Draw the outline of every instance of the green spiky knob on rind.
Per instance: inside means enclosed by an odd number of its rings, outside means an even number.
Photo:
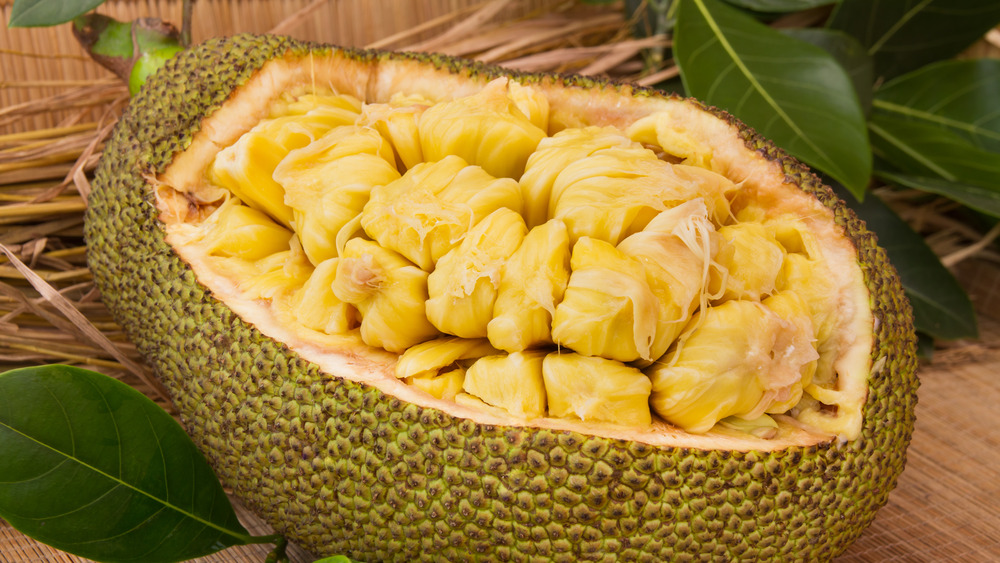
[[[174,155],[188,147],[203,118],[219,108],[266,60],[287,55],[334,49],[276,37],[243,35],[209,42],[173,58],[133,101],[106,148],[90,194],[85,227],[91,268],[106,304],[171,393],[185,425],[222,480],[278,531],[317,554],[345,554],[364,561],[546,561],[827,560],[842,552],[874,518],[901,473],[913,425],[917,386],[911,312],[893,268],[864,225],[809,171],[729,115],[704,108],[738,127],[748,148],[782,164],[786,176],[831,208],[857,250],[877,323],[862,434],[857,440],[769,452],[707,451],[656,446],[565,431],[482,424],[403,401],[369,386],[327,375],[282,344],[263,335],[211,295],[166,242],[148,179],[166,170]],[[348,50],[347,57],[363,61],[406,56],[457,73],[494,78],[505,71],[454,59]],[[657,98],[660,93],[583,78],[562,77],[565,88],[617,89],[624,94]]]

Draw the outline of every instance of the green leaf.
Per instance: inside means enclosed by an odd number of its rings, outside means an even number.
[[[844,198],[871,230],[877,234],[879,243],[886,251],[891,262],[897,270],[914,312],[916,330],[940,339],[975,338],[978,334],[975,311],[967,294],[926,243],[924,239],[876,196],[872,195],[860,203],[847,196],[841,190],[840,196]]]
[[[817,46],[828,52],[846,71],[854,87],[864,114],[868,113],[872,105],[874,76],[872,59],[867,54],[857,40],[842,32],[817,28],[792,28],[780,30],[786,35]]]
[[[995,0],[900,0],[890,1],[856,0],[841,0],[828,22],[828,27],[845,31],[858,39],[875,61],[875,72],[877,77],[892,78],[936,61],[952,58],[979,39],[1000,22],[1000,3]]]
[[[235,544],[257,543],[240,524],[216,476],[180,426],[161,408],[133,388],[107,376],[73,367],[55,365],[15,369],[0,375],[0,509],[0,516],[21,532],[58,549],[98,561],[149,563],[188,560]]]
[[[837,0],[726,0],[729,4],[753,11],[767,13],[788,13],[800,11],[824,5],[832,4]]]
[[[923,333],[917,333],[918,338],[917,343],[917,351],[918,357],[928,360],[932,360],[935,349],[935,343],[933,337],[930,336]]]
[[[880,111],[876,108],[869,120],[872,146],[874,153],[905,173],[918,176],[937,177],[951,182],[968,184],[995,189],[1000,175],[1000,153],[979,148],[964,136],[932,123],[914,120],[896,114]]]
[[[67,22],[103,4],[105,0],[15,0],[11,12],[9,27],[38,27],[51,26]]]
[[[961,203],[980,212],[1000,218],[1000,189],[983,187],[947,181],[942,179],[908,175],[876,170],[876,175],[883,180],[894,185],[915,189],[944,196]]]
[[[681,0],[675,36],[675,54],[687,93],[730,112],[797,158],[825,172],[861,198],[870,176],[872,164],[864,117],[851,81],[841,66],[824,50],[777,32],[718,0]]]
[[[316,560],[312,563],[352,563],[355,561],[348,557],[341,555],[337,555]]]
[[[902,118],[937,126],[951,131],[967,139],[980,149],[1000,153],[1000,59],[972,59],[947,61],[933,64],[895,79],[879,88],[874,102],[879,111]]]

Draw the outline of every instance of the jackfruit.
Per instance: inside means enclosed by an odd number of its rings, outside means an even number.
[[[599,356],[626,362],[640,359],[651,360],[650,347],[656,335],[659,306],[656,296],[648,284],[645,270],[640,262],[627,256],[608,242],[584,236],[573,246],[570,278],[562,301],[556,306],[552,324],[553,342],[589,356]]]
[[[307,328],[329,334],[340,334],[348,332],[360,324],[359,312],[351,305],[337,298],[333,291],[333,285],[340,259],[335,257],[326,260],[317,265],[301,288],[295,292],[291,299],[292,316],[300,323]]]
[[[469,339],[454,337],[442,337],[412,346],[401,355],[395,367],[395,376],[438,398],[452,400],[463,390],[467,369],[477,358],[498,353],[485,339]]]
[[[467,369],[463,387],[465,391],[489,404],[503,409],[515,417],[528,420],[543,417],[546,413],[546,393],[543,375],[543,360],[549,352],[542,350],[532,350],[502,355],[493,355],[480,358]]]
[[[652,424],[649,405],[651,386],[650,378],[637,369],[612,359],[571,353],[553,352],[545,356],[542,365],[542,375],[550,412],[556,416],[573,416],[587,422],[606,422],[631,427],[643,428]]]
[[[314,265],[339,255],[336,244],[339,232],[361,213],[373,188],[387,184],[399,178],[392,149],[379,134],[372,130],[351,125],[336,127],[306,146],[291,150],[275,167],[271,177],[281,186],[284,193],[284,201],[293,211],[292,222],[307,255]]]
[[[352,124],[358,113],[336,106],[320,105],[314,109],[301,113],[293,113],[269,119],[257,125],[234,144],[221,150],[209,170],[209,177],[211,181],[225,188],[252,207],[262,210],[286,226],[291,226],[292,210],[284,200],[284,191],[272,176],[276,166],[291,150],[305,146],[318,138],[334,126]]]
[[[426,303],[427,316],[431,323],[442,332],[466,338],[487,337],[487,327],[493,316],[493,311],[500,284],[500,274],[502,266],[519,247],[527,231],[522,218],[518,213],[506,208],[499,208],[478,222],[464,237],[461,244],[442,256],[427,280],[429,297]]]
[[[402,352],[412,346],[433,338],[438,333],[427,319],[425,303],[428,298],[427,285],[428,274],[411,263],[397,253],[360,238],[354,238],[347,243],[344,253],[340,258],[332,286],[332,290],[337,299],[356,306],[361,315],[361,336],[367,344],[394,352]]]
[[[397,162],[397,169],[409,169],[424,161],[417,122],[425,109],[434,103],[418,95],[406,95],[396,94],[386,103],[365,104],[360,110],[361,115],[356,123],[361,126],[373,128],[392,145]]]
[[[715,294],[722,293],[716,301],[739,299],[759,301],[774,292],[778,276],[784,263],[785,251],[769,232],[760,223],[739,223],[723,226],[718,231],[723,241],[715,258],[722,269],[712,269],[713,276],[710,282],[710,291]]]
[[[268,216],[262,212],[250,207],[242,205],[235,199],[228,199],[206,219],[202,226],[205,231],[200,238],[207,245],[206,250],[209,255],[234,257],[250,260],[257,260],[290,249],[290,241],[295,233],[277,224]]]
[[[426,161],[436,161],[455,154],[474,166],[480,166],[493,177],[518,179],[523,172],[526,161],[544,136],[547,128],[547,99],[517,86],[512,89],[507,78],[499,78],[492,81],[475,94],[438,104],[424,111],[419,120],[418,129],[423,154]]]
[[[493,307],[492,317],[487,326],[487,336],[492,345],[508,352],[516,352],[553,343],[551,335],[552,316],[558,303],[562,301],[570,273],[570,255],[568,235],[564,224],[560,221],[553,219],[530,230],[514,253],[502,266],[496,300]]]
[[[426,271],[431,271],[438,260],[461,242],[466,232],[482,218],[503,206],[519,213],[522,208],[522,197],[517,182],[509,178],[496,178],[478,166],[470,165],[459,156],[449,155],[440,160],[422,163],[408,170],[399,180],[374,188],[361,216],[360,224],[368,235],[384,247],[395,250]]]
[[[627,147],[635,145],[618,130],[612,127],[567,128],[549,137],[543,138],[528,158],[524,173],[520,179],[525,201],[525,220],[530,229],[549,220],[549,203],[553,186],[559,175],[566,166],[597,151],[614,147]]]
[[[104,301],[169,390],[185,425],[224,483],[281,533],[319,555],[346,554],[357,560],[824,560],[834,557],[862,532],[897,481],[912,428],[916,384],[912,317],[895,272],[862,223],[808,170],[724,112],[651,90],[577,77],[520,74],[437,56],[336,49],[270,36],[239,36],[206,42],[173,58],[132,102],[109,140],[89,196],[85,227],[90,265]],[[554,265],[571,257],[562,296],[556,274],[542,274],[541,309],[573,305],[574,321],[608,332],[595,318],[609,312],[627,331],[628,362],[574,349],[552,328],[553,344],[533,336],[507,355],[485,338],[454,343],[427,319],[428,278],[481,221],[501,208],[525,217],[524,264],[510,274],[528,283],[530,264],[550,264],[526,245],[539,225],[565,224],[567,243],[551,244]],[[386,139],[378,158],[403,175],[371,190],[369,200],[349,221],[319,237],[295,216],[279,183],[252,184],[294,150],[305,149],[335,127],[364,127]],[[310,123],[313,103],[338,117],[272,138],[289,140],[256,165],[238,159],[271,123]],[[614,144],[549,158],[532,158],[589,128],[605,131]],[[224,208],[247,220],[248,244],[205,221]],[[614,305],[618,286],[634,297],[628,306],[609,307],[577,290],[586,288]],[[336,257],[311,260],[306,255],[333,235]],[[490,322],[510,314],[503,308],[504,264]],[[419,117],[394,123],[393,106],[416,107]],[[745,224],[764,235],[726,237],[729,227]],[[779,258],[759,269],[752,254],[759,247]],[[545,403],[541,411],[535,366],[541,355]],[[572,258],[592,260],[575,286]],[[724,249],[745,238],[750,259]],[[600,267],[593,256],[609,256],[623,271]],[[744,279],[751,289],[730,287],[727,279]]]

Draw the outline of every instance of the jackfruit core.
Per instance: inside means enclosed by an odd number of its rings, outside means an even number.
[[[420,84],[375,94],[316,86],[289,88],[296,71],[272,65],[203,124],[201,136],[159,179],[157,201],[169,240],[205,285],[242,317],[334,374],[374,384],[396,396],[487,422],[565,428],[656,443],[702,445],[716,439],[753,449],[858,437],[870,363],[872,322],[854,251],[824,207],[793,186],[766,182],[726,161],[727,142],[690,132],[697,119],[665,107],[612,115],[587,111],[539,86],[500,77],[475,90],[431,92]]]

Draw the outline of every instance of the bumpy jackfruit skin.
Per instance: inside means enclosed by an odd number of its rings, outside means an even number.
[[[165,241],[147,179],[159,173],[187,146],[202,120],[269,58],[332,49],[274,37],[239,36],[206,44],[175,58],[135,98],[108,144],[94,181],[85,222],[90,264],[104,300],[170,392],[188,430],[224,482],[279,531],[317,554],[345,554],[363,561],[555,561],[828,560],[844,550],[872,520],[902,471],[916,406],[915,348],[910,308],[883,251],[858,219],[811,172],[724,112],[702,108],[738,126],[745,145],[761,157],[780,162],[787,177],[829,207],[856,247],[877,322],[862,435],[857,440],[764,452],[708,451],[663,447],[561,431],[480,424],[389,396],[374,388],[328,375],[243,321],[205,289]],[[504,71],[444,58],[426,57],[425,64],[480,79],[500,76]],[[627,95],[656,98],[660,93],[578,77],[558,77],[567,88],[612,89]],[[365,61],[409,56],[350,50],[346,56]],[[541,80],[542,76],[520,75],[521,82]]]

